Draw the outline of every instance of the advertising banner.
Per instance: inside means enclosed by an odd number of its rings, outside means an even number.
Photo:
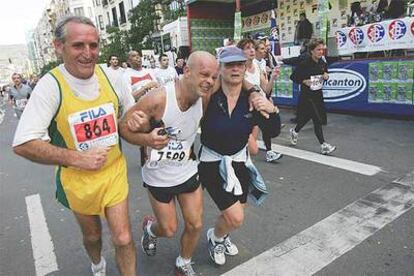
[[[366,25],[359,27],[350,27],[344,28],[336,32],[337,44],[339,55],[351,54],[357,52],[362,52],[379,51],[397,49],[410,49],[414,48],[414,17],[407,17],[405,18],[395,19]]]
[[[244,17],[242,19],[242,24],[243,32],[248,32],[260,30],[265,28],[269,28],[270,25],[271,13],[270,11],[266,11],[261,13],[250,16]]]
[[[414,84],[413,80],[414,74],[414,61],[410,60],[376,61],[370,59],[365,61],[336,62],[330,65],[328,69],[329,73],[329,79],[323,82],[323,89],[325,105],[328,110],[337,110],[355,112],[372,113],[405,116],[414,119]],[[300,87],[290,82],[288,76],[291,71],[284,66],[275,86],[275,92],[276,96],[275,103],[283,105],[296,105],[300,92]]]

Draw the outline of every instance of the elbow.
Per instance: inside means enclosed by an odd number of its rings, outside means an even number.
[[[24,151],[25,153],[23,145],[21,145],[13,147],[13,152],[17,155],[24,157]]]

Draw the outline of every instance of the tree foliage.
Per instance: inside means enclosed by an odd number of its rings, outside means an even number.
[[[61,64],[63,62],[59,59],[56,61],[52,61],[47,64],[46,64],[42,67],[40,72],[40,76],[43,76],[44,75],[52,69]]]
[[[110,55],[117,55],[120,61],[126,61],[128,51],[130,49],[128,41],[128,31],[122,31],[117,27],[112,27],[107,29],[108,37],[108,42],[102,43],[101,48],[101,54],[98,61],[100,63],[106,63]]]
[[[129,32],[128,40],[130,45],[132,49],[139,51],[143,49],[152,48],[152,40],[151,36],[154,31],[154,22],[160,18],[155,14],[155,6],[152,0],[141,0],[137,6],[130,11],[130,16],[131,28]]]

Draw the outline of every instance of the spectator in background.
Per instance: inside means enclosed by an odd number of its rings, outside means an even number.
[[[108,77],[111,82],[111,83],[115,83],[122,79],[122,75],[124,71],[124,69],[123,68],[119,66],[119,59],[117,55],[111,54],[108,59],[107,68],[103,68]]]
[[[175,69],[178,75],[178,76],[183,74],[183,69],[185,64],[184,63],[184,59],[180,57],[176,59],[176,64]]]
[[[130,67],[130,66],[125,60],[123,63],[122,61],[121,67],[124,69],[126,69]]]
[[[131,68],[126,69],[123,76],[130,86],[130,91],[136,101],[151,89],[159,86],[154,75],[153,76],[152,70],[147,69],[142,67],[142,58],[141,54],[136,51],[132,50],[128,53],[128,62]]]
[[[38,81],[38,76],[36,74],[32,74],[30,78],[29,85],[31,87],[32,91],[36,85]]]
[[[405,15],[406,7],[406,1],[400,0],[391,0],[388,7],[386,14],[386,17],[392,19],[403,17]]]
[[[295,37],[294,41],[295,45],[301,45],[304,41],[308,41],[311,39],[313,32],[313,27],[311,22],[306,18],[306,14],[305,13],[301,13],[300,15],[300,19],[296,27],[295,33]]]
[[[150,60],[150,69],[155,70],[153,69],[157,69],[156,62],[156,60],[152,57]]]
[[[175,69],[174,68],[169,66],[169,59],[167,55],[162,53],[159,57],[160,68],[157,69],[153,72],[155,76],[158,83],[162,86],[166,85],[170,83],[174,83],[175,80],[178,79],[178,75]]]

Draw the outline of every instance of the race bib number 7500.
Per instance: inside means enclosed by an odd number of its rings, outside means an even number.
[[[78,112],[69,115],[69,122],[71,130],[77,150],[82,151],[87,150],[93,147],[109,147],[118,143],[118,136],[116,116],[114,108],[112,103],[108,103],[102,105]]]
[[[165,160],[179,162],[183,162],[188,160],[190,155],[190,145],[186,142],[182,141],[170,140],[168,144],[164,149],[158,150],[152,149],[150,155],[150,162],[154,162],[152,161],[159,162]]]

